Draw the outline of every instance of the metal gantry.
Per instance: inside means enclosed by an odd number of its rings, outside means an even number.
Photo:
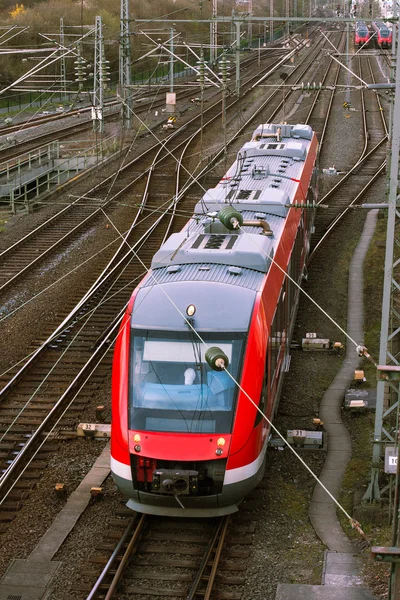
[[[104,42],[102,28],[102,20],[101,16],[96,16],[95,25],[95,44],[94,67],[94,80],[93,103],[92,111],[93,131],[104,132],[104,117],[103,113],[104,105],[104,89],[108,80],[108,61],[106,61],[104,51]]]
[[[63,18],[60,18],[60,88],[62,91],[62,96],[65,102],[67,96],[66,73],[65,49],[65,44],[64,25]]]
[[[120,38],[119,61],[119,76],[120,94],[123,100],[122,109],[123,128],[130,129],[131,125],[132,101],[132,92],[130,88],[131,84],[131,50],[129,26],[129,0],[121,0],[120,11]]]
[[[213,65],[217,58],[218,37],[217,32],[217,22],[216,20],[218,15],[217,8],[217,0],[212,0],[212,16],[214,20],[210,24],[210,63]]]
[[[251,18],[250,18],[248,24],[248,46],[252,48],[252,37],[253,33],[252,24]],[[253,14],[253,0],[248,0],[248,9],[249,17],[253,17],[252,16]]]
[[[390,161],[388,205],[383,297],[381,322],[377,393],[377,401],[375,419],[371,476],[370,482],[363,501],[379,502],[386,488],[381,488],[380,479],[383,467],[382,458],[387,444],[398,447],[400,441],[399,432],[400,367],[400,308],[398,300],[400,288],[400,229],[399,194],[399,161],[400,139],[400,68],[396,68],[395,85],[394,108],[391,112],[392,121],[391,126]],[[396,66],[400,65],[400,47],[397,38]],[[396,28],[393,26],[393,38],[396,38]]]
[[[274,0],[270,0],[269,10],[270,10],[269,32],[269,40],[271,43],[274,39],[274,23],[273,19],[274,13]]]

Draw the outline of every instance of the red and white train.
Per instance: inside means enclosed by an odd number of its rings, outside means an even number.
[[[369,44],[370,36],[369,30],[365,22],[363,21],[359,21],[356,23],[355,30],[355,45],[360,47],[362,46],[366,46]]]
[[[300,284],[304,273],[313,221],[317,173],[317,137],[308,125],[264,124],[256,129],[251,140],[240,149],[236,160],[216,187],[207,191],[196,207],[194,215],[180,232],[170,236],[154,256],[149,272],[134,291],[122,321],[114,352],[112,387],[111,469],[115,481],[133,510],[149,514],[193,517],[220,516],[237,511],[239,504],[263,477],[270,426],[247,397],[246,392],[269,420],[273,420],[278,404],[283,375],[289,364],[289,346],[297,308]]]
[[[392,30],[387,27],[382,21],[372,21],[372,27],[375,32],[375,37],[376,43],[379,48],[386,49],[390,49],[392,45]]]

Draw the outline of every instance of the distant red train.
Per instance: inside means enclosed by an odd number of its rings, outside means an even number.
[[[270,427],[256,406],[272,421],[276,412],[284,373],[289,367],[289,347],[297,309],[300,284],[303,278],[313,224],[317,171],[317,137],[309,125],[263,124],[256,129],[251,139],[239,151],[236,160],[216,187],[207,191],[195,208],[194,215],[180,232],[170,236],[153,257],[151,269],[134,291],[123,319],[114,352],[112,387],[111,469],[115,481],[133,510],[149,514],[190,517],[215,517],[235,512],[243,499],[263,478]]]
[[[361,21],[356,22],[355,33],[355,45],[359,47],[368,45],[370,40],[370,33],[368,28],[365,22]]]
[[[383,49],[387,49],[391,48],[392,44],[392,31],[381,21],[372,21],[372,27],[376,34],[375,37],[376,43],[378,47]]]

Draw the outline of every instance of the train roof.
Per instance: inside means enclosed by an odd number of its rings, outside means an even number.
[[[363,21],[358,21],[356,24],[356,30],[363,29],[368,30],[368,28],[367,24]]]
[[[267,272],[284,228],[285,219],[298,191],[305,162],[313,135],[312,128],[306,125],[262,124],[254,132],[251,141],[245,144],[238,153],[236,160],[215,188],[208,190],[195,208],[195,215],[181,232],[171,235],[155,255],[151,264],[152,269],[171,268],[187,264],[209,264],[253,270],[263,273]],[[225,205],[231,205],[242,214],[245,223],[238,231],[230,231],[218,220],[218,213]],[[264,230],[266,221],[270,231]],[[303,192],[303,199],[307,192],[307,187]]]
[[[378,29],[385,29],[390,31],[390,29],[384,22],[380,21],[374,21],[373,24],[375,24]]]

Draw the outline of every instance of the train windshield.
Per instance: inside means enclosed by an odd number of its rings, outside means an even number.
[[[205,360],[206,347],[193,332],[145,331],[132,329],[129,382],[129,429],[163,432],[198,433],[231,433],[238,388],[226,372],[212,370]],[[202,338],[208,347],[217,346],[225,353],[229,360],[229,371],[238,382],[245,337],[245,333],[201,333]]]

